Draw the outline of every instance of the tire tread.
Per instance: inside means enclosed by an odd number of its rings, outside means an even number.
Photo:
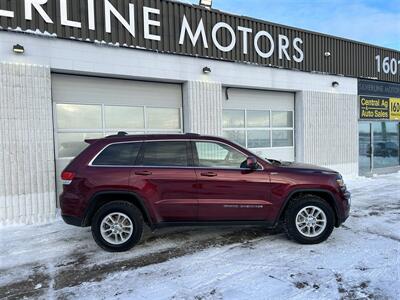
[[[335,222],[335,217],[334,212],[332,208],[328,202],[322,198],[318,196],[310,194],[305,194],[294,198],[290,200],[286,209],[284,217],[284,229],[288,239],[293,240],[301,244],[315,244],[320,243],[326,240],[331,234],[333,230]],[[319,236],[313,238],[309,238],[301,235],[298,231],[294,222],[292,222],[297,214],[299,208],[306,206],[312,204],[319,204],[324,211],[326,215],[327,219],[327,226],[324,232]]]
[[[140,242],[143,232],[143,228],[144,220],[141,212],[139,208],[133,204],[127,201],[119,200],[109,202],[100,207],[96,212],[93,218],[91,228],[93,237],[96,243],[103,249],[109,252],[122,252],[126,251],[130,249]],[[125,243],[121,245],[111,245],[104,241],[97,227],[98,227],[101,221],[101,217],[105,214],[114,210],[122,209],[124,213],[128,213],[128,216],[132,218],[132,223],[134,221],[135,231],[130,239]]]

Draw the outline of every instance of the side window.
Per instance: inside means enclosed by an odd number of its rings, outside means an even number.
[[[119,144],[114,144],[109,146],[102,151],[93,162],[92,165],[99,166],[103,165],[110,166],[133,165],[136,159],[142,143],[123,143]]]
[[[144,143],[143,158],[142,165],[147,166],[170,166],[185,167],[189,165],[188,161],[187,150],[187,142],[175,142],[173,141],[169,142],[148,142]]]
[[[199,167],[224,168],[231,168],[235,169],[242,168],[244,163],[246,163],[247,157],[235,149],[227,145],[217,143],[209,142],[195,142],[196,150],[197,150],[198,164]]]

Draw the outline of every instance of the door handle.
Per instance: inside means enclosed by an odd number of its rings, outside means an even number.
[[[148,176],[152,175],[152,172],[150,171],[136,171],[135,174],[137,175],[144,176]]]
[[[213,172],[205,172],[201,173],[201,176],[208,177],[216,177],[217,175],[217,173]]]

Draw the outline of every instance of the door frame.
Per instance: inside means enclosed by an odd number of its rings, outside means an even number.
[[[359,125],[361,122],[369,124],[370,149],[371,154],[370,157],[370,167],[369,171],[363,172],[361,172],[359,168],[359,173],[360,175],[371,176],[374,174],[384,174],[393,173],[399,171],[400,171],[400,122],[396,121],[384,120],[359,120]],[[397,128],[399,137],[399,142],[398,140],[399,148],[399,165],[397,166],[386,167],[380,168],[375,168],[374,161],[375,148],[374,147],[374,138],[373,123],[379,123],[382,122],[393,122],[398,124]],[[358,136],[360,142],[360,135],[359,137]]]

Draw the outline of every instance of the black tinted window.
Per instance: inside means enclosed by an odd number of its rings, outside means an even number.
[[[142,164],[145,166],[188,166],[188,159],[187,155],[186,142],[148,142],[144,144],[143,159]]]
[[[141,143],[124,143],[120,144],[115,144],[109,146],[100,153],[98,157],[94,160],[93,165],[133,165],[135,162],[137,156],[140,149]]]

